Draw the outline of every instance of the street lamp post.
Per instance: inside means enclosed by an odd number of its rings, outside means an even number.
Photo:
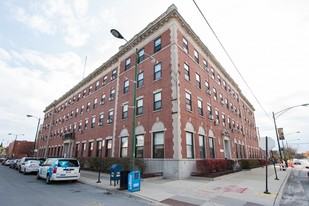
[[[15,157],[15,153],[16,145],[17,137],[20,135],[24,136],[23,135],[25,134],[20,134],[8,133],[8,135],[15,135],[15,138],[12,151],[12,156]]]
[[[36,145],[38,133],[40,122],[41,119],[35,116],[31,115],[25,115],[29,118],[31,118],[32,117],[37,119],[38,121],[36,132],[34,141],[33,154],[35,157],[36,155],[35,156],[36,149]]]
[[[304,106],[309,106],[309,103],[305,103],[307,104],[303,104],[290,107],[287,108],[275,113],[273,112],[272,111],[274,123],[275,129],[277,140],[279,152],[281,162],[283,159],[283,151],[281,151],[279,139],[279,136],[277,127],[276,123],[276,119],[289,110],[297,107]],[[288,167],[288,164],[286,158],[285,161],[286,167]]]
[[[138,49],[136,49],[135,52],[135,59],[134,74],[133,99],[133,105],[132,124],[132,138],[131,153],[131,157],[132,161],[131,170],[133,171],[135,167],[135,136],[136,118],[136,98],[137,80],[138,61]],[[128,42],[121,34],[120,32],[115,29],[111,29],[111,31],[110,31],[114,37],[125,40],[127,42]]]

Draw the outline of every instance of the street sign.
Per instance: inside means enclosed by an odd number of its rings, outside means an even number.
[[[266,137],[261,137],[259,141],[259,145],[262,150],[266,150]],[[268,140],[268,150],[272,150],[275,146],[275,140],[269,137],[267,138]]]

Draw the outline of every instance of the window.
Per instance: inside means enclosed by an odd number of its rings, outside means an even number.
[[[143,158],[144,144],[144,135],[137,135],[136,138],[136,151],[135,149],[136,153],[136,158]]]
[[[88,119],[85,120],[84,129],[87,129],[88,125]]]
[[[100,103],[101,105],[105,104],[106,94],[102,94]]]
[[[85,157],[86,153],[86,144],[84,141],[82,144],[82,150],[81,157]]]
[[[190,93],[186,92],[185,97],[186,95],[186,110],[188,111],[192,111],[192,108],[191,95]]]
[[[90,109],[90,102],[88,102],[86,108],[87,113]]]
[[[139,99],[138,99],[136,103],[137,104],[136,115],[140,115],[143,114],[143,98]]]
[[[204,58],[203,60],[203,66],[205,71],[208,72],[208,63]]]
[[[125,71],[129,70],[131,65],[130,66],[131,61],[130,63],[130,58],[129,58],[125,60]]]
[[[116,79],[117,75],[117,70],[115,68],[112,72],[111,80],[112,80]]]
[[[196,75],[196,85],[200,90],[201,88],[201,83],[200,76],[197,72]]]
[[[198,115],[203,116],[203,104],[202,100],[198,99]]]
[[[212,120],[213,118],[212,112],[212,108],[210,104],[208,104],[207,107],[208,114],[208,118]]]
[[[105,156],[107,157],[111,157],[112,153],[112,139],[108,139],[107,141],[106,139],[106,152]]]
[[[92,84],[89,88],[89,94],[93,93],[92,92]]]
[[[153,135],[153,158],[164,158],[164,132],[154,132]]]
[[[209,96],[211,94],[210,87],[208,81],[205,81],[206,94],[207,93]]]
[[[79,110],[80,109],[76,108],[75,115],[76,118],[78,115]]]
[[[158,92],[153,95],[154,97],[154,111],[156,111],[162,109],[162,105],[161,92]]]
[[[225,114],[222,113],[222,120],[223,126],[226,126]]]
[[[101,113],[99,116],[99,120],[98,125],[101,126],[103,125],[104,117],[104,113]]]
[[[236,157],[238,160],[239,156],[238,145],[239,144],[235,143]]]
[[[187,154],[187,158],[194,158],[194,154],[193,141],[193,133],[189,132],[186,132],[186,144]]]
[[[122,106],[122,119],[127,119],[128,117],[128,104],[126,104]]]
[[[221,79],[220,75],[217,76],[218,80],[218,84],[221,85]]]
[[[96,83],[95,87],[95,91],[98,90],[99,84],[99,79]]]
[[[142,62],[144,59],[145,58],[144,53],[144,49],[142,49],[138,51],[138,63]]]
[[[82,123],[82,121],[79,122],[78,130],[81,131]]]
[[[80,148],[80,144],[78,142],[76,145],[75,152],[75,156],[76,158],[80,156],[78,156]]]
[[[215,112],[215,116],[216,124],[219,124],[220,119],[219,118],[219,112],[216,108]]]
[[[107,80],[108,78],[106,74],[103,78],[103,80],[102,85],[106,85],[107,84]]]
[[[115,89],[112,89],[110,92],[110,94],[109,101],[113,101],[115,98]]]
[[[230,130],[232,127],[231,122],[229,117],[228,116],[227,121],[229,128]]]
[[[220,93],[219,95],[221,104],[223,105],[224,103],[224,99],[222,94]]]
[[[206,158],[205,143],[204,139],[204,135],[199,134],[199,146],[200,158]]]
[[[129,80],[128,79],[124,81],[124,88],[123,92],[124,94],[128,93],[129,89]]]
[[[154,68],[154,80],[157,80],[161,78],[162,76],[161,67],[161,63],[159,63],[155,65]]]
[[[184,63],[184,71],[185,79],[189,81],[190,81],[190,69],[188,65]]]
[[[211,69],[211,75],[212,79],[215,79],[215,72],[212,66]]]
[[[214,142],[214,138],[213,137],[209,137],[209,141],[210,153],[210,158],[214,159],[215,157]]]
[[[121,137],[121,142],[120,153],[120,157],[127,157],[128,155],[128,137]]]
[[[213,88],[213,96],[215,101],[217,101],[217,92],[215,88]]]
[[[155,40],[154,43],[154,53],[155,53],[161,50],[161,38],[159,38]]]
[[[84,105],[81,106],[80,114],[83,114],[84,109]]]
[[[144,84],[144,72],[140,72],[137,77],[137,88],[139,88],[143,86]]]
[[[88,153],[88,157],[91,157],[93,149],[93,142],[89,142]]]
[[[188,43],[186,39],[184,37],[183,39],[183,50],[186,51],[184,52],[188,54],[189,52],[188,47]]]
[[[93,104],[93,109],[95,109],[97,104],[97,98],[95,98]]]
[[[112,123],[113,119],[113,111],[112,110],[108,112],[108,116],[107,123]]]
[[[94,128],[95,124],[95,117],[96,116],[92,117],[91,124],[91,128]]]
[[[225,81],[223,79],[223,86],[226,91],[227,91],[227,85]]]
[[[101,157],[102,155],[102,140],[98,140],[97,143],[96,153],[96,157]]]
[[[195,49],[194,51],[194,58],[197,63],[199,63],[199,54]]]
[[[86,88],[83,92],[83,99],[86,95],[86,91],[87,93]]]

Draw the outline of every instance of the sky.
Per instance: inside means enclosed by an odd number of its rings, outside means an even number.
[[[261,137],[267,136],[276,140],[274,123],[272,114],[291,107],[309,103],[308,71],[309,67],[309,0],[257,0],[194,0],[204,15],[234,63],[233,65],[192,0],[173,0],[90,0],[30,0],[26,1],[12,0],[0,1],[0,141],[6,146],[15,139],[33,141],[37,129],[38,118],[43,118],[45,108],[61,96],[115,54],[124,42],[110,35],[110,29],[115,28],[128,40],[140,31],[174,4],[182,16],[239,86],[242,92],[253,105],[255,109],[255,118],[259,133]],[[309,151],[309,107],[300,106],[288,110],[276,118],[278,128],[283,128],[286,139],[285,143],[301,152]],[[33,118],[27,118],[27,114],[33,115]]]

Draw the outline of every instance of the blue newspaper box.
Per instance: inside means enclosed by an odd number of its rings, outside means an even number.
[[[133,192],[140,191],[140,171],[138,170],[134,171],[133,171],[129,173],[128,178],[128,190],[129,192]]]

